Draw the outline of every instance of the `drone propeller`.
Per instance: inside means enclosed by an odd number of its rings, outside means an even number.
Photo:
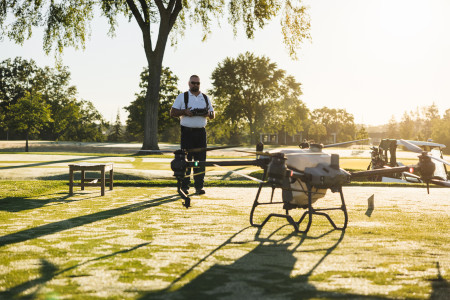
[[[255,155],[266,156],[275,156],[275,153],[264,152],[260,151],[255,151],[239,150],[234,150],[237,152],[246,153]]]
[[[226,169],[226,170],[239,175],[252,180],[260,183],[265,183],[265,182],[261,180],[256,178],[239,172],[232,170],[229,169],[224,167],[217,164],[214,164],[214,166],[219,167],[225,169]]]
[[[344,142],[332,144],[324,145],[323,148],[327,148],[339,146],[349,144],[358,142],[363,141],[367,141],[370,139],[358,139],[360,140],[356,140]]]
[[[214,166],[219,167],[231,172],[247,178],[251,180],[255,181],[259,183],[269,183],[265,181],[264,181],[248,175],[232,170],[216,164],[214,164]],[[306,191],[304,190],[292,188],[280,187],[282,190],[298,192],[302,192],[305,193]]]
[[[238,150],[234,150],[237,152],[245,153],[262,156],[275,157],[279,157],[283,154],[285,155],[283,156],[298,155],[298,153],[288,153],[276,152],[272,153],[259,151],[254,151]]]
[[[420,153],[422,153],[424,150],[416,145],[413,144],[405,140],[401,139],[397,141],[404,146],[409,150],[413,152]]]
[[[421,177],[415,174],[408,172],[402,172],[403,174],[409,177],[412,177],[417,179],[421,179]]]
[[[405,140],[401,139],[400,138],[399,143],[406,147],[410,151],[422,154],[424,154],[430,158],[450,166],[450,163],[440,158],[429,155],[427,151],[425,151],[421,148]]]
[[[188,153],[194,153],[208,151],[216,150],[221,149],[225,149],[230,148],[239,147],[239,145],[232,145],[228,146],[208,147],[200,148],[182,149],[178,149]],[[149,154],[156,154],[169,153],[173,153],[179,150],[139,150],[139,152],[145,152]]]
[[[450,166],[450,163],[438,157],[435,157],[431,155],[428,155],[429,157],[433,159],[449,166]]]
[[[222,146],[212,147],[196,148],[186,149],[185,151],[189,153],[203,152],[207,151],[211,151],[221,149],[225,149],[238,147],[241,145],[231,145],[227,146]]]

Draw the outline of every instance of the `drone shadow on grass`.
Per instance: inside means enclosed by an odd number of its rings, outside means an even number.
[[[181,288],[173,291],[175,285],[183,279],[204,261],[226,245],[233,244],[233,239],[249,227],[247,227],[235,234],[224,243],[212,251],[163,290],[147,293],[140,299],[211,299],[223,297],[238,299],[255,299],[259,298],[268,299],[276,298],[289,299],[334,298],[383,299],[375,297],[349,293],[343,293],[317,290],[315,286],[309,282],[309,278],[317,267],[333,252],[343,239],[346,232],[342,231],[336,242],[328,248],[322,248],[315,250],[301,250],[301,246],[305,240],[320,239],[329,234],[338,232],[333,230],[316,237],[312,237],[305,235],[298,236],[294,232],[278,241],[271,238],[281,227],[266,238],[260,237],[261,229],[256,233],[255,240],[260,243],[257,247],[230,265],[216,264]],[[297,260],[293,253],[298,252],[322,252],[326,252],[311,268],[307,273],[292,278],[291,273]],[[296,245],[286,241],[294,237],[301,237]]]
[[[183,281],[202,263],[213,256],[217,251],[230,244],[243,244],[247,242],[233,242],[234,238],[251,227],[244,228],[208,254],[176,279],[166,288],[162,290],[146,293],[140,298],[141,300],[156,299],[215,299],[223,297],[230,299],[322,299],[338,298],[343,299],[391,299],[387,297],[364,295],[355,293],[320,290],[310,282],[310,277],[314,272],[338,246],[344,238],[345,231],[342,231],[334,244],[328,247],[316,249],[302,249],[302,245],[305,241],[321,239],[327,235],[336,233],[339,231],[331,230],[317,237],[308,236],[304,234],[299,236],[293,233],[279,240],[271,239],[280,228],[275,231],[265,238],[260,237],[261,229],[256,232],[255,239],[259,245],[230,265],[216,264],[177,290],[176,285]],[[296,252],[305,253],[305,258],[308,253],[324,251],[326,253],[315,262],[310,262],[311,267],[306,273],[295,276],[291,275],[299,255],[293,256]],[[440,274],[439,264],[437,262],[438,277],[431,280],[432,291],[429,299],[443,299],[449,288],[449,283]],[[300,238],[295,245],[288,240],[294,237]]]
[[[15,286],[3,292],[0,292],[0,298],[5,297],[5,299],[34,299],[37,297],[40,290],[46,282],[48,282],[54,278],[64,273],[75,269],[81,266],[94,262],[113,257],[117,255],[127,253],[148,245],[151,243],[143,243],[133,247],[102,256],[79,263],[72,266],[64,269],[58,270],[58,267],[53,264],[45,259],[41,259],[41,263],[40,270],[41,276],[39,277]],[[31,294],[20,296],[24,291],[37,287]]]
[[[0,237],[0,247],[8,245],[22,242],[48,235],[93,223],[99,221],[104,220],[118,216],[127,214],[175,201],[180,199],[179,194],[149,200],[124,206],[94,213],[47,224],[5,235]]]

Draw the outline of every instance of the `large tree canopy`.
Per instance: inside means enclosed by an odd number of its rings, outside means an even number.
[[[59,1],[55,0],[46,1],[40,0],[14,1],[0,0],[0,36],[8,38],[20,44],[30,37],[34,27],[44,27],[44,39],[43,48],[49,54],[53,49],[61,53],[65,47],[84,48],[85,42],[90,32],[90,23],[95,16],[96,8],[107,19],[110,25],[110,31],[112,35],[118,24],[119,17],[123,16],[136,21],[142,33],[144,49],[148,64],[149,76],[153,81],[149,81],[145,99],[145,113],[143,149],[158,149],[158,141],[157,137],[160,78],[163,58],[166,46],[171,32],[172,42],[176,43],[177,37],[183,34],[187,24],[198,23],[202,25],[205,38],[210,33],[212,21],[219,20],[228,12],[228,22],[233,26],[235,33],[242,24],[245,29],[246,36],[251,39],[257,28],[263,28],[266,23],[279,15],[285,44],[291,57],[295,57],[295,52],[305,38],[309,38],[309,19],[301,0],[199,0],[195,1],[179,0],[76,0]]]
[[[160,139],[166,142],[178,142],[180,135],[179,122],[177,119],[170,117],[169,113],[175,99],[180,92],[177,87],[178,81],[178,77],[167,67],[162,69],[160,93],[160,107],[158,115],[158,132]],[[144,125],[144,118],[145,96],[149,79],[149,75],[148,68],[144,68],[144,71],[140,74],[141,80],[139,85],[141,89],[140,93],[136,93],[136,99],[129,106],[125,107],[129,114],[126,122],[128,139],[132,141],[143,141]]]
[[[40,138],[54,140],[102,141],[103,137],[100,126],[105,123],[101,115],[89,101],[80,101],[76,99],[77,90],[75,86],[70,85],[70,73],[67,67],[61,66],[57,68],[43,67],[38,67],[33,60],[27,60],[17,57],[13,60],[9,59],[0,62],[0,139],[6,132],[6,139],[13,139],[22,138],[19,132],[28,133],[14,125],[14,120],[18,120],[19,116],[14,115],[21,111],[13,108],[16,103],[26,95],[37,95],[33,101],[38,97],[42,105],[50,109],[52,122],[48,122],[37,131],[34,130],[27,132],[36,138],[38,133]]]
[[[214,96],[216,107],[219,117],[217,122],[224,124],[228,121],[231,133],[237,135],[247,123],[252,144],[261,132],[277,132],[283,130],[290,134],[294,134],[303,130],[302,124],[307,118],[308,111],[303,103],[299,98],[302,93],[300,86],[292,76],[286,76],[285,71],[277,68],[276,64],[272,62],[266,57],[260,57],[248,52],[235,58],[227,58],[212,72],[213,87],[211,91]]]
[[[324,126],[326,130],[326,137],[330,137],[334,135],[336,136],[336,142],[342,142],[351,140],[355,138],[356,131],[356,127],[354,123],[354,116],[346,111],[345,109],[336,109],[325,107],[313,110],[311,114],[311,120],[315,127],[319,127]],[[315,142],[335,142],[333,141],[326,141],[318,140]],[[323,139],[325,136],[322,135]]]
[[[28,152],[28,145],[29,135],[32,134],[39,133],[46,123],[52,122],[50,109],[49,105],[43,102],[41,98],[41,94],[37,93],[32,93],[26,92],[24,96],[18,100],[15,104],[10,106],[10,110],[12,114],[12,117],[10,121],[10,126],[15,128],[19,131],[23,131],[26,135],[26,152]]]

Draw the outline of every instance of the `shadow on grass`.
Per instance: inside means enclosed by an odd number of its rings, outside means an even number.
[[[145,180],[149,180],[150,179],[146,177],[133,175],[114,171],[114,181],[122,180],[137,181]],[[39,180],[61,180],[69,182],[69,172],[65,172],[64,173],[48,176],[44,176],[36,178]],[[85,178],[99,178],[100,174],[99,172],[92,172],[86,171],[85,174]],[[74,172],[74,180],[77,181],[81,180],[81,172]]]
[[[432,292],[430,296],[430,300],[439,299],[449,299],[450,291],[450,283],[444,278],[443,278],[441,274],[439,262],[436,262],[436,266],[437,270],[438,273],[436,278],[435,279],[431,279]]]
[[[0,298],[5,296],[5,299],[32,299],[36,298],[40,290],[46,282],[50,281],[57,276],[69,271],[73,270],[79,267],[87,264],[93,262],[105,259],[110,258],[116,255],[130,252],[139,248],[149,245],[151,243],[143,243],[130,248],[122,250],[106,255],[92,259],[86,261],[58,271],[58,267],[53,264],[45,259],[41,259],[41,266],[40,270],[41,276],[35,279],[22,283],[11,288],[3,292],[0,292]],[[20,294],[34,287],[39,287],[32,293],[27,295],[21,296]],[[45,299],[53,299],[52,297],[48,297]],[[53,298],[58,299],[58,296]]]
[[[6,197],[0,200],[0,211],[15,212],[19,212],[27,210],[34,209],[49,205],[58,205],[78,201],[84,200],[86,199],[68,200],[69,196],[68,193],[61,192],[57,193],[39,196],[46,196],[46,199],[37,199],[25,197]]]
[[[23,168],[33,167],[49,165],[61,163],[78,162],[80,162],[93,159],[101,158],[105,158],[105,156],[94,156],[90,157],[87,157],[70,159],[51,161],[42,162],[29,164],[10,166],[0,167],[0,170],[14,169]]]
[[[177,194],[132,204],[91,214],[72,218],[27,229],[0,237],[0,247],[30,240],[51,234],[81,226],[99,221],[104,220],[118,216],[127,214],[153,207],[178,200],[181,197]]]
[[[319,236],[314,237],[293,233],[279,240],[271,239],[280,228],[272,233],[266,238],[260,237],[261,229],[256,233],[255,240],[260,243],[256,248],[230,265],[216,264],[179,289],[175,290],[177,283],[184,279],[202,263],[226,245],[233,244],[233,239],[249,227],[245,228],[238,232],[195,264],[163,290],[147,293],[139,299],[216,299],[222,297],[233,299],[255,299],[259,298],[270,299],[275,298],[290,299],[335,298],[384,299],[375,297],[349,293],[344,293],[318,290],[313,284],[309,283],[309,278],[320,264],[333,252],[343,239],[345,232],[341,232],[335,243],[329,247],[312,250],[302,250],[301,245],[307,240],[320,239],[327,235],[339,232],[334,230],[329,231]],[[304,274],[294,277],[290,276],[298,259],[293,255],[296,251],[309,253],[326,251],[324,255]],[[291,238],[301,237],[296,245],[286,242]]]

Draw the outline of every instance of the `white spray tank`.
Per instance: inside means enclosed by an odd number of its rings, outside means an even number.
[[[323,153],[321,146],[312,144],[309,149],[282,149],[276,151],[284,153],[287,159],[286,162],[287,167],[294,170],[303,171],[307,168],[312,168],[321,163],[329,165],[331,162],[331,154]],[[308,196],[306,184],[299,179],[289,185],[292,190],[292,200],[288,203],[301,207],[306,208],[308,204]],[[312,188],[312,203],[325,196],[327,189]]]

